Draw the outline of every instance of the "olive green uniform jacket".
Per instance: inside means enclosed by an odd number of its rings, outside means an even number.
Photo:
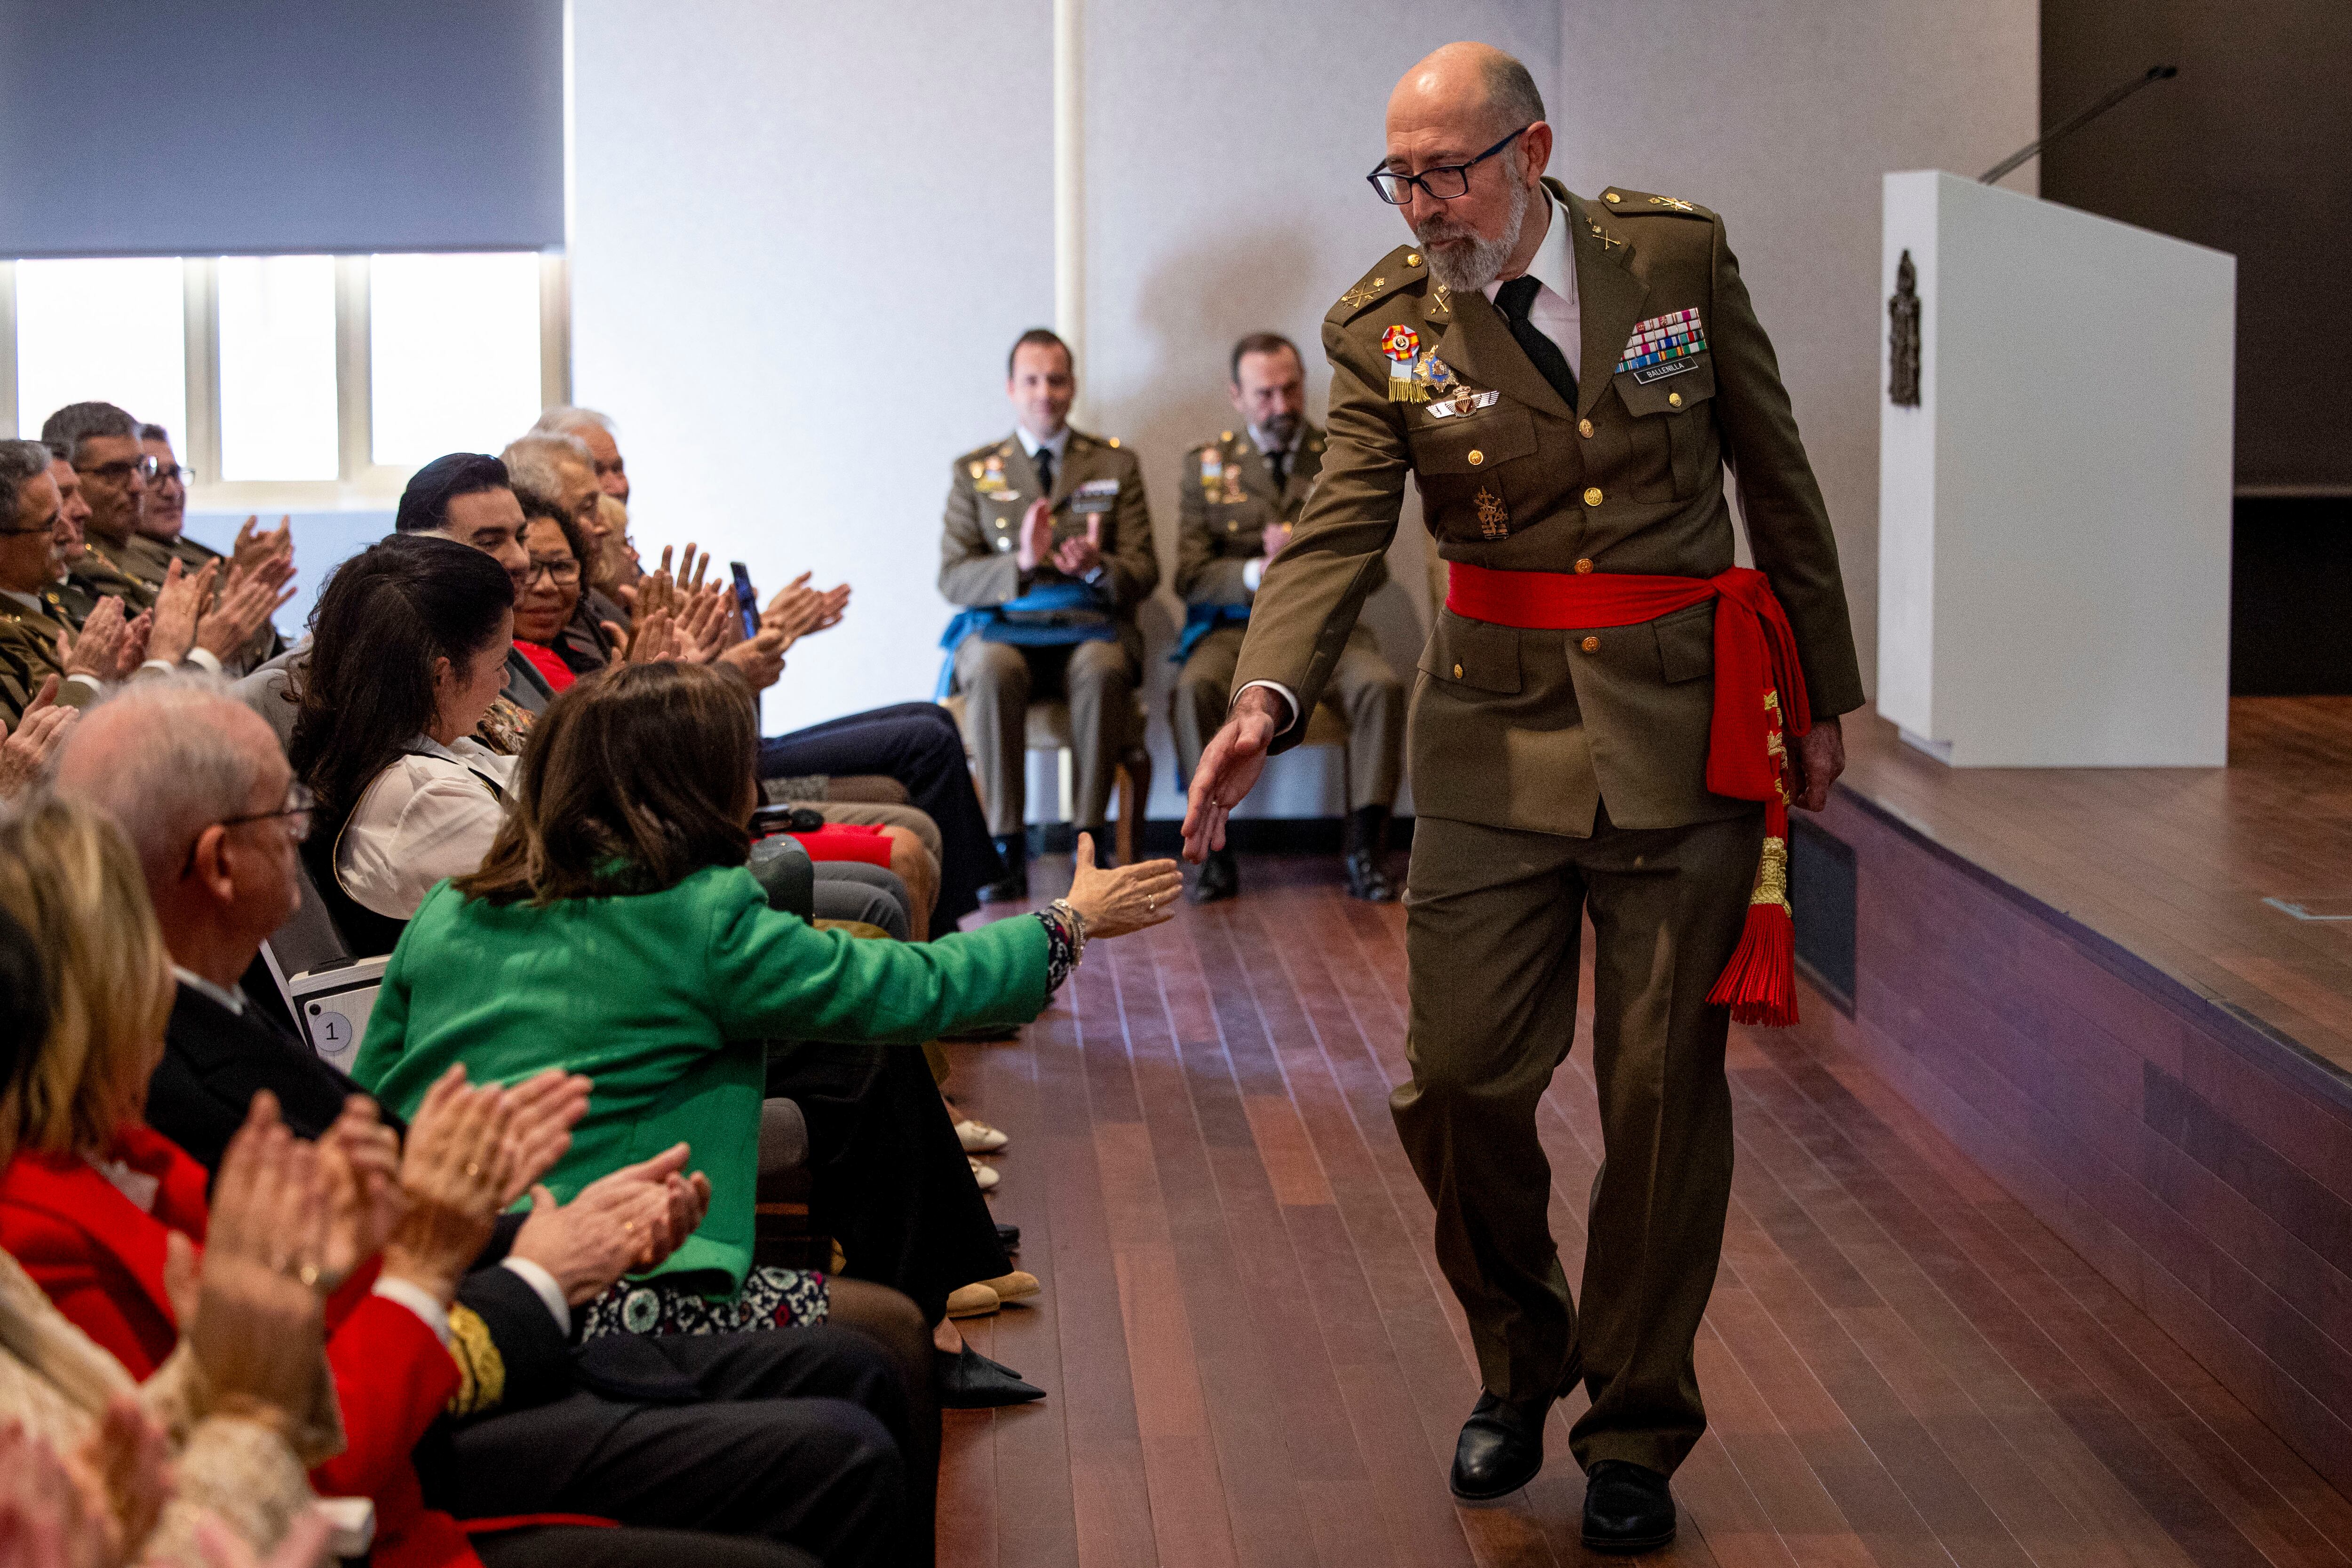
[[[1271,564],[1259,591],[1235,681],[1285,685],[1310,712],[1382,567],[1411,475],[1441,557],[1499,570],[1711,577],[1734,565],[1734,538],[1722,475],[1733,468],[1754,561],[1769,579],[1794,629],[1813,714],[1827,716],[1858,707],[1864,696],[1833,537],[1773,355],[1715,213],[1614,187],[1591,204],[1547,179],[1555,221],[1568,223],[1580,310],[1577,406],[1570,409],[1517,346],[1502,314],[1482,295],[1449,296],[1411,246],[1393,251],[1329,310],[1322,331],[1334,378],[1322,476],[1288,549]],[[1603,797],[1611,822],[1628,829],[1678,827],[1753,810],[1705,789],[1713,668],[1711,603],[1632,627],[1532,632],[1440,612],[1420,663],[1409,728],[1416,810],[1423,816],[1573,836],[1590,835]],[[1697,310],[1706,346],[1676,372],[1649,380],[1616,367],[1638,325],[1686,309]],[[1428,402],[1390,402],[1384,332],[1407,328],[1452,375]],[[1273,748],[1295,745],[1304,730],[1295,720]]]
[[[1071,580],[1045,561],[1024,580],[1016,558],[1022,517],[1041,492],[1036,469],[1016,434],[962,455],[954,463],[943,524],[939,591],[950,603],[966,608],[1003,604],[1035,587]],[[1083,536],[1098,517],[1104,575],[1097,586],[1108,596],[1119,625],[1119,640],[1139,670],[1143,653],[1142,634],[1135,621],[1137,606],[1157,587],[1160,572],[1140,470],[1134,453],[1117,442],[1073,429],[1050,496],[1055,543]]]

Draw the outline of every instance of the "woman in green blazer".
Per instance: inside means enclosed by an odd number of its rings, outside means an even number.
[[[622,666],[562,694],[533,726],[517,772],[512,811],[478,873],[436,887],[394,950],[353,1072],[389,1106],[405,1112],[451,1064],[462,1061],[476,1082],[510,1082],[556,1064],[593,1079],[591,1107],[546,1182],[560,1201],[607,1173],[686,1141],[713,1185],[703,1226],[649,1278],[591,1315],[590,1330],[748,1328],[774,1316],[776,1288],[744,1290],[752,1263],[754,1195],[767,1039],[916,1045],[947,1032],[1031,1020],[1043,1010],[1089,941],[1156,925],[1172,914],[1181,878],[1171,860],[1100,871],[1084,841],[1071,894],[1047,910],[921,944],[861,941],[772,910],[746,868],[758,734],[748,691],[730,672],[699,665]]]

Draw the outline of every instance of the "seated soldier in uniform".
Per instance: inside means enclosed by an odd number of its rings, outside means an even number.
[[[1304,420],[1304,367],[1296,347],[1282,336],[1262,331],[1241,339],[1231,354],[1228,395],[1245,424],[1187,453],[1180,478],[1180,534],[1175,588],[1188,604],[1186,625],[1173,658],[1184,665],[1171,698],[1171,724],[1183,778],[1189,781],[1207,741],[1224,721],[1251,605],[1267,563],[1282,551],[1321,469],[1325,434]],[[1349,793],[1343,853],[1348,891],[1359,899],[1389,903],[1396,894],[1381,862],[1386,824],[1400,781],[1404,690],[1367,627],[1359,623],[1351,633],[1332,675],[1331,689],[1348,720]],[[1235,858],[1230,844],[1209,853],[1187,896],[1202,904],[1231,897],[1239,890]]]
[[[256,517],[248,517],[236,536],[232,553],[226,555],[188,536],[184,530],[189,470],[179,463],[166,427],[150,423],[140,425],[141,450],[154,465],[138,521],[139,534],[181,561],[185,572],[192,575],[216,562],[215,596],[226,592],[226,578],[234,566],[251,571],[266,560],[280,559],[290,574],[293,554],[289,518],[282,516],[278,528],[263,532]],[[230,674],[242,675],[283,650],[284,643],[274,624],[264,624],[247,645],[225,662]]]
[[[173,556],[156,541],[143,538],[139,528],[151,478],[158,466],[141,446],[139,421],[111,403],[84,401],[53,412],[43,423],[40,439],[78,474],[89,513],[84,524],[86,559],[69,563],[77,573],[89,577],[103,592],[119,594],[132,612],[150,607],[167,573]]]
[[[1050,330],[1034,328],[1017,340],[1009,357],[1006,391],[1017,416],[1014,434],[956,459],[945,513],[940,586],[944,598],[965,610],[950,625],[953,685],[966,697],[966,730],[980,771],[990,826],[1008,874],[982,894],[990,901],[1026,898],[1025,710],[1032,697],[1067,696],[1074,736],[1076,822],[1101,846],[1112,841],[1103,828],[1118,759],[1131,740],[1133,694],[1140,676],[1143,643],[1134,610],[1157,584],[1160,571],[1139,465],[1118,443],[1076,431],[1066,422],[1076,387],[1071,350]]]

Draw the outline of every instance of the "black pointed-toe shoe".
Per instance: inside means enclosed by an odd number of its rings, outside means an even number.
[[[1397,895],[1394,886],[1375,852],[1366,850],[1348,854],[1344,862],[1347,890],[1350,897],[1363,901],[1382,904],[1396,901]]]
[[[945,1409],[994,1408],[1045,1398],[1045,1391],[1025,1382],[1013,1370],[982,1355],[968,1344],[955,1356],[934,1350],[934,1362],[938,1403]]]
[[[1203,861],[1191,887],[1186,890],[1188,900],[1197,905],[1231,899],[1238,894],[1238,871],[1234,852],[1229,847],[1210,851]]]
[[[1526,1486],[1542,1469],[1542,1422],[1551,1402],[1549,1398],[1520,1404],[1504,1401],[1484,1390],[1460,1432],[1450,1478],[1451,1490],[1457,1498],[1472,1501],[1495,1500]]]
[[[1672,1542],[1676,1531],[1675,1508],[1665,1475],[1633,1462],[1603,1459],[1590,1467],[1582,1527],[1583,1544],[1591,1551],[1615,1554],[1633,1554],[1660,1549]]]

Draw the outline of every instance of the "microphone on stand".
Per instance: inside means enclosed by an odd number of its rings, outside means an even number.
[[[2178,67],[2167,65],[2151,66],[2146,73],[2121,85],[2066,121],[1989,170],[1979,179],[1980,183],[1992,184],[2053,144],[2071,135],[2147,86],[2178,77]]]

